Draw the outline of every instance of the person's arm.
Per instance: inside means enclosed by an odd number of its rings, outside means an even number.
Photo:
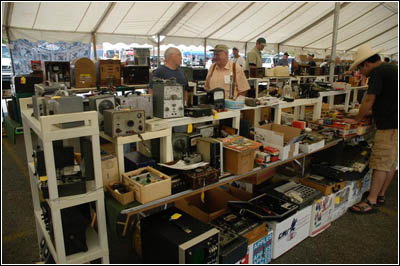
[[[240,66],[236,66],[236,70],[237,88],[237,94],[235,98],[235,100],[238,96],[243,95],[241,96],[246,96],[247,92],[250,88],[250,86],[247,80],[243,70]]]
[[[361,120],[370,114],[370,112],[375,101],[376,95],[372,94],[367,94],[364,98],[363,100],[358,114],[355,118],[355,120],[359,121]]]

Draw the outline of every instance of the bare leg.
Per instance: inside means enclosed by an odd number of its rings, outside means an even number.
[[[385,181],[381,190],[378,195],[381,196],[385,196],[385,194],[388,188],[391,183],[391,182],[393,179],[394,175],[396,172],[395,168],[394,170],[393,170],[389,172],[387,172],[387,175]]]
[[[378,195],[382,189],[383,186],[386,180],[387,175],[389,172],[377,170],[374,169],[373,172],[372,181],[369,195],[367,199],[373,204],[376,204],[377,199]]]

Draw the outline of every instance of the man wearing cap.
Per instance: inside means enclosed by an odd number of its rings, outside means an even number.
[[[239,51],[238,48],[235,47],[231,50],[233,50],[233,59],[230,61],[234,61],[232,62],[239,64],[242,68],[243,69],[245,67],[246,63],[245,59],[239,55]]]
[[[316,63],[313,58],[314,58],[314,54],[308,54],[308,59],[309,63],[308,61],[309,69],[309,75],[314,75],[315,73]]]
[[[228,46],[221,44],[214,46],[216,47],[210,51],[214,51],[214,59],[215,63],[211,66],[208,72],[206,79],[205,90],[208,91],[217,88],[223,88],[225,91],[225,98],[230,98],[230,89],[232,85],[232,98],[236,99],[240,95],[245,95],[246,91],[250,89],[249,84],[242,69],[239,64],[233,62],[229,60]]]
[[[288,60],[289,54],[286,52],[285,52],[282,58],[282,59],[279,60],[277,64],[277,66],[289,66],[289,64]]]
[[[398,163],[398,66],[383,63],[378,53],[370,48],[368,45],[361,45],[357,51],[354,62],[350,68],[351,71],[357,69],[364,75],[369,77],[368,90],[357,115],[355,120],[359,121],[368,116],[371,111],[377,128],[371,155],[369,167],[373,169],[372,181],[370,191],[368,197],[363,201],[351,207],[350,210],[357,213],[371,213],[376,211],[376,206],[383,205],[385,201],[385,194],[395,174]]]
[[[266,40],[263,38],[258,38],[256,42],[256,46],[251,50],[248,52],[246,60],[246,70],[249,70],[250,72],[250,67],[261,68],[262,66],[262,56],[261,52],[264,48],[266,44]]]

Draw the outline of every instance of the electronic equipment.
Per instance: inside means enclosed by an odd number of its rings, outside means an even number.
[[[193,103],[192,101],[193,106],[203,105],[204,104],[208,104],[208,98],[209,98],[207,94],[205,93],[203,94],[199,94],[193,95]]]
[[[96,66],[94,62],[89,58],[83,57],[79,58],[75,58],[71,63],[71,69],[72,87],[79,88],[89,88],[96,87]]]
[[[188,182],[183,178],[175,177],[177,178],[172,178],[171,183],[171,194],[175,194],[180,192],[188,190],[189,188]]]
[[[134,48],[134,64],[140,66],[150,66],[150,49],[148,48]],[[143,82],[142,84],[144,84]]]
[[[31,75],[17,75],[11,78],[11,85],[12,94],[15,95],[21,93],[33,93],[35,92],[35,88],[34,86],[35,84],[39,84],[43,82],[43,77],[30,74]]]
[[[187,171],[185,171],[182,175],[188,182],[193,190],[215,183],[219,181],[219,171],[216,169],[209,166],[205,166],[203,167],[199,167],[195,169]]]
[[[156,162],[152,159],[147,157],[136,151],[135,152],[125,153],[124,156],[125,172],[127,172],[141,168],[148,166],[154,167],[156,166]]]
[[[62,169],[65,167],[70,166],[74,166],[75,163],[74,158],[74,149],[71,145],[71,147],[64,147],[56,144],[56,142],[53,142],[53,144],[54,164],[56,169]],[[35,160],[34,161],[36,173],[35,174],[39,176],[46,176],[46,169],[45,164],[44,151],[42,150],[38,147],[34,153]]]
[[[188,81],[193,81],[193,68],[191,67],[179,67],[182,69],[187,80]]]
[[[243,215],[249,215],[262,220],[276,220],[281,221],[294,213],[298,210],[299,206],[291,202],[275,196],[264,193],[248,201],[229,201],[228,206],[234,211],[239,213]]]
[[[83,112],[83,101],[82,97],[78,96],[62,96],[50,97],[46,96],[44,99],[45,105],[45,111],[47,115],[52,115],[72,113]],[[61,128],[70,128],[82,126],[84,125],[84,121],[76,121],[72,122],[59,123],[61,124],[57,125]]]
[[[261,192],[263,192],[271,194],[272,188],[276,192],[278,192],[286,197],[291,201],[296,204],[298,204],[300,209],[301,209],[312,204],[314,200],[321,198],[323,196],[321,191],[315,189],[301,184],[296,183],[292,181],[287,181],[283,180],[278,182],[268,189]]]
[[[165,180],[165,177],[160,177],[150,172],[146,172],[135,176],[130,176],[129,178],[139,183],[144,186],[160,181]]]
[[[168,121],[167,121],[163,119],[157,118],[153,118],[150,120],[146,120],[146,131],[155,132],[153,131],[158,131],[166,129],[170,127]]]
[[[120,67],[121,63],[120,60],[116,60],[111,59],[107,60],[99,60],[96,64],[96,74],[99,86],[104,87],[116,86],[120,86],[121,84],[121,72]]]
[[[204,264],[219,263],[219,231],[210,225],[205,224],[176,208],[173,207],[168,209],[143,218],[140,222],[141,230],[142,254],[144,263],[159,264]],[[153,254],[156,249],[157,255]]]
[[[202,156],[200,154],[194,153],[192,153],[190,154],[186,156],[185,155],[183,159],[186,164],[194,164],[198,163],[202,161]]]
[[[242,236],[255,229],[261,225],[262,223],[257,219],[256,218],[239,215],[231,212],[222,215],[212,221],[211,224],[228,231],[234,232],[235,234],[242,235]]]
[[[76,195],[86,193],[86,183],[85,178],[79,175],[73,175],[71,176],[61,176],[61,178],[57,180],[58,196],[61,197]],[[41,182],[41,190],[43,194],[43,199],[48,199],[49,197],[49,192],[47,184],[47,181],[43,181],[45,182]]]
[[[49,84],[43,83],[39,83],[41,84],[34,84],[34,86],[35,96],[39,96],[52,95],[56,94],[57,91],[61,90],[66,91],[67,89],[66,85],[61,83],[53,83]]]
[[[329,195],[335,193],[344,188],[345,183],[344,181],[338,182],[328,179],[322,176],[316,175],[311,175],[303,179],[301,177],[300,182],[305,185],[316,189],[322,192],[324,196]]]
[[[44,62],[45,66],[45,70],[46,80],[49,81],[59,83],[65,83],[65,85],[69,88],[71,87],[70,66],[70,62],[68,61],[46,61]]]
[[[104,132],[112,137],[126,136],[143,133],[145,132],[145,112],[142,110],[104,110]]]
[[[178,160],[183,159],[184,156],[188,153],[194,152],[196,151],[197,139],[201,138],[201,135],[196,133],[189,134],[185,133],[173,133],[172,136],[172,143],[174,158],[174,160]]]
[[[153,82],[153,92],[154,112],[154,116],[165,119],[169,118],[184,117],[184,108],[183,85],[177,84],[175,79],[164,80],[156,79]]]
[[[201,154],[202,156],[203,161],[209,162],[211,167],[212,167],[220,171],[220,175],[222,176],[224,172],[223,169],[223,143],[213,138],[209,137],[203,137],[198,139],[197,140],[197,153]]]
[[[80,143],[81,161],[80,165],[81,173],[82,177],[85,177],[86,180],[93,180],[95,179],[94,170],[93,153],[92,146],[92,142],[90,138],[86,137],[80,137]]]
[[[225,109],[225,90],[221,88],[216,88],[208,92],[208,100],[209,104],[213,105],[215,110],[220,111]]]
[[[212,112],[213,106],[211,105],[198,105],[200,106],[196,106],[185,108],[184,109],[184,115],[190,117],[199,117],[210,116],[214,113]]]
[[[206,125],[198,126],[195,125],[196,132],[200,134],[203,137],[212,137],[214,134],[214,127],[211,123],[210,125]]]
[[[257,68],[257,70],[256,77],[259,78],[263,78],[265,75],[265,68],[263,67],[259,68]]]
[[[149,84],[149,65],[144,65],[126,65],[122,68],[122,72],[123,82],[126,85],[138,85]]]
[[[234,264],[239,261],[246,256],[249,243],[248,239],[229,230],[225,229],[219,227],[214,225],[220,232],[219,261],[220,264]]]
[[[335,181],[352,181],[360,179],[368,172],[369,168],[370,167],[366,167],[361,173],[357,171],[353,171],[354,169],[350,167],[348,167],[337,165],[332,166],[327,163],[321,162],[323,163],[312,163],[311,166],[311,173],[313,174],[320,175]]]
[[[121,106],[121,108],[126,108],[144,110],[145,112],[146,119],[151,119],[153,116],[153,96],[150,94],[141,94],[138,92],[131,94],[128,93],[122,96],[117,96],[117,100]]]
[[[100,129],[101,131],[104,127],[104,118],[103,116],[104,110],[113,109],[115,109],[115,99],[114,95],[96,95],[89,97],[89,109],[98,111],[98,120]]]

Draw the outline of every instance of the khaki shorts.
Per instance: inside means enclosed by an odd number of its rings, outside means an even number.
[[[369,167],[376,170],[385,171],[389,171],[393,170],[397,168],[398,160],[398,129],[390,129],[388,130],[377,130],[374,140],[374,144],[372,150]]]

